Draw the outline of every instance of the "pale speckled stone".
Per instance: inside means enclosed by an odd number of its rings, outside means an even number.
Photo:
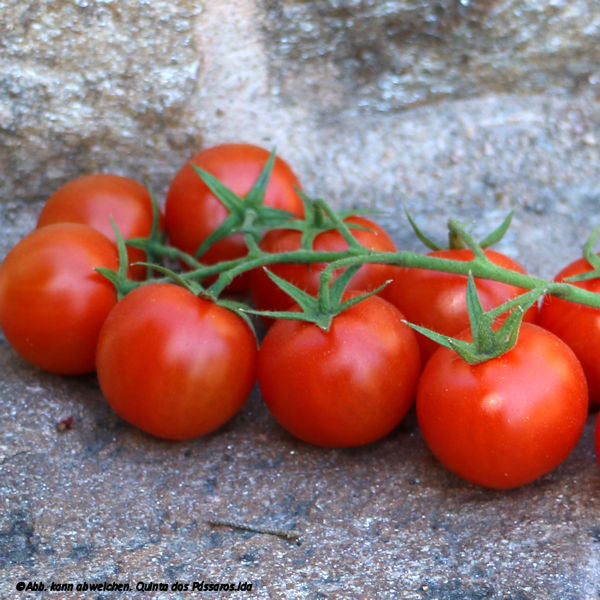
[[[471,223],[481,237],[514,208],[514,226],[500,246],[536,273],[548,277],[578,253],[582,239],[597,222],[600,205],[600,112],[597,99],[599,14],[593,0],[401,0],[386,2],[339,0],[324,2],[231,0],[226,2],[89,0],[46,2],[0,0],[0,258],[34,225],[41,202],[50,191],[77,174],[94,170],[115,171],[151,182],[162,196],[177,168],[202,145],[240,139],[277,148],[300,175],[306,190],[345,207],[368,204],[383,210],[382,221],[402,247],[419,249],[402,216],[403,201],[424,227],[442,241],[445,220],[453,214]],[[0,598],[18,597],[13,586],[21,579],[67,581],[252,581],[254,598],[447,599],[579,600],[598,597],[600,527],[598,486],[600,476],[593,450],[593,414],[573,455],[555,471],[532,485],[509,492],[486,491],[461,481],[443,469],[428,452],[411,415],[398,430],[377,444],[355,450],[322,450],[295,441],[272,421],[256,390],[243,411],[220,431],[197,441],[174,445],[149,438],[120,421],[106,406],[93,377],[66,378],[44,374],[22,362],[0,336],[0,399],[3,409],[0,450]],[[206,524],[209,518],[226,518],[303,532],[299,542]],[[55,424],[72,414],[72,429],[59,433]],[[138,597],[114,593],[96,598]],[[141,597],[172,598],[170,593]]]
[[[600,84],[598,37],[600,33],[600,15],[594,0],[438,0],[401,0],[386,2],[374,0],[350,0],[305,2],[301,0],[282,2],[263,0],[269,18],[265,28],[273,57],[271,75],[281,94],[290,102],[311,100],[325,114],[353,104],[369,111],[390,111],[451,97],[467,97],[488,92],[564,93]]]
[[[203,55],[196,43],[194,24],[201,7],[194,1],[173,2],[140,0],[128,3],[113,1],[39,2],[3,1],[0,5],[0,131],[1,140],[0,165],[5,175],[0,183],[0,198],[44,199],[62,182],[80,173],[101,170],[117,171],[150,182],[170,174],[169,160],[184,161],[190,148],[201,144],[202,136],[196,125],[189,122],[187,105],[196,88]]]

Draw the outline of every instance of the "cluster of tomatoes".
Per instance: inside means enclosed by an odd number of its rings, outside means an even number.
[[[279,423],[299,439],[322,446],[354,446],[372,442],[392,431],[408,412],[415,398],[418,422],[428,446],[447,467],[469,481],[493,488],[512,488],[533,480],[557,466],[573,449],[586,422],[589,398],[600,403],[600,313],[595,309],[549,297],[527,310],[516,346],[503,355],[478,364],[468,364],[461,357],[410,328],[405,320],[460,338],[469,336],[465,275],[372,263],[363,264],[345,286],[344,300],[392,282],[379,293],[364,298],[333,317],[327,330],[301,318],[268,320],[269,327],[260,346],[245,319],[213,299],[170,281],[143,281],[149,273],[144,266],[130,264],[128,276],[141,284],[119,300],[114,285],[95,269],[120,269],[113,221],[124,240],[148,236],[153,226],[153,208],[148,189],[129,178],[99,173],[70,181],[46,201],[35,229],[11,250],[0,267],[0,326],[12,347],[26,360],[44,370],[63,375],[96,371],[105,399],[123,419],[154,435],[173,440],[194,438],[215,430],[239,411],[257,379],[265,403]],[[160,223],[171,245],[191,254],[224,222],[229,212],[199,176],[196,167],[210,173],[242,199],[257,181],[270,154],[264,149],[246,144],[226,144],[204,150],[187,162],[171,182]],[[290,298],[263,269],[252,269],[235,278],[227,291],[245,292],[258,310],[290,310]],[[290,167],[278,156],[268,180],[263,204],[303,218],[305,207],[299,194],[300,184]],[[325,263],[272,264],[269,271],[314,297]],[[360,245],[377,251],[396,252],[395,243],[379,225],[362,216],[344,218]],[[263,252],[274,254],[299,250],[306,242],[300,229],[280,227],[266,233],[258,243]],[[199,259],[205,265],[242,258],[248,250],[243,234],[239,233],[215,241]],[[526,291],[503,282],[476,280],[477,292],[486,311]],[[311,236],[310,245],[316,251],[345,251],[349,246],[338,229],[327,229]],[[431,255],[467,262],[474,257],[471,249],[434,250]],[[493,250],[484,250],[489,261],[522,273],[521,265]],[[593,268],[582,259],[558,274],[558,280]],[[144,251],[129,246],[128,263],[144,261]],[[600,277],[576,284],[600,292]]]

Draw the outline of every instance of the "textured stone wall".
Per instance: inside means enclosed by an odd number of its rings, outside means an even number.
[[[202,49],[198,46],[196,17],[201,11],[194,1],[73,1],[39,2],[12,0],[0,2],[0,163],[3,173],[0,191],[2,199],[39,199],[63,181],[79,173],[97,170],[118,170],[146,178],[174,153],[182,156],[201,141],[201,127],[189,120],[188,105],[197,88],[202,61]]]
[[[302,99],[308,96],[325,112],[353,105],[369,110],[392,111],[451,97],[467,97],[493,92],[537,93],[542,92],[569,93],[585,86],[598,86],[600,49],[597,42],[600,31],[600,13],[595,0],[405,0],[390,2],[371,0],[319,1],[313,2],[264,2],[269,18],[266,36],[272,61],[271,75],[288,101],[293,102],[296,90],[302,90]],[[321,96],[331,79],[340,92],[331,105],[332,95]]]
[[[174,172],[200,147],[225,141],[246,141],[277,148],[299,174],[307,191],[348,207],[365,203],[387,211],[391,231],[403,245],[416,244],[400,220],[399,200],[429,220],[431,229],[443,230],[448,213],[476,220],[482,231],[497,223],[509,208],[517,209],[516,233],[506,238],[517,257],[531,255],[530,268],[551,276],[555,242],[578,247],[600,194],[599,162],[600,116],[596,91],[600,83],[600,10],[595,0],[321,0],[313,1],[230,0],[222,2],[182,0],[88,0],[43,2],[0,0],[0,201],[8,234],[0,243],[1,256],[32,223],[38,202],[68,179],[89,171],[114,171],[152,184],[162,197]],[[545,255],[531,251],[542,242],[550,244]]]
[[[2,0],[0,6],[0,165],[3,175],[0,185],[0,200],[40,199],[65,180],[83,171],[115,170],[148,180],[161,190],[180,163],[203,144],[233,138],[278,145],[301,170],[312,171],[311,158],[320,148],[332,146],[329,129],[324,136],[322,123],[350,119],[356,128],[357,140],[371,129],[371,121],[360,119],[365,112],[401,122],[412,107],[448,99],[503,93],[551,93],[563,96],[596,88],[600,80],[600,15],[595,0],[344,0],[314,1],[235,0],[220,2],[141,0],[126,2],[111,0],[40,1]],[[345,139],[341,130],[336,152],[347,152],[351,164],[360,145]]]

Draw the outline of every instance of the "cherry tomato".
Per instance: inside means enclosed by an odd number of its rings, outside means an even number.
[[[215,430],[236,414],[244,403],[252,388],[255,378],[257,347],[253,333],[245,322],[232,312],[207,300],[199,298],[184,288],[168,283],[155,283],[139,287],[124,297],[110,313],[101,331],[97,353],[97,372],[101,388],[109,404],[125,420],[148,433],[165,439],[178,440],[194,438]]]
[[[170,241],[175,246],[188,253],[193,255],[207,236],[220,226],[228,214],[227,210],[211,192],[194,170],[192,165],[202,168],[213,175],[240,197],[244,197],[250,190],[258,178],[269,156],[268,150],[249,144],[224,144],[201,151],[189,160],[176,175],[171,183],[166,202],[166,225]],[[264,201],[265,205],[285,210],[297,215],[303,215],[303,204],[295,189],[299,184],[298,179],[286,162],[277,156],[266,192]],[[237,234],[218,241],[202,257],[202,263],[210,264],[243,256],[247,251],[242,234]],[[236,278],[234,288],[242,289],[247,286],[247,277]]]
[[[254,269],[251,274],[251,294],[254,305],[261,310],[286,310],[292,303],[291,298],[271,280],[263,269]],[[312,295],[317,295],[320,275],[327,265],[325,262],[311,264],[273,264],[268,267],[270,271],[292,283]],[[397,251],[393,241],[383,228],[368,219],[357,216],[345,218],[345,222],[357,224],[368,229],[351,229],[357,241],[367,248],[378,251]],[[372,263],[367,263],[362,266],[349,283],[347,291],[356,290],[371,291],[394,277],[395,270],[394,266]],[[289,229],[268,231],[259,245],[264,252],[279,253],[301,249],[301,232]],[[319,251],[345,251],[349,246],[337,230],[329,230],[316,236],[312,245],[313,249]],[[339,275],[341,271],[334,274],[334,278]]]
[[[416,268],[398,268],[394,277],[394,281],[383,290],[381,295],[397,307],[406,317],[408,321],[446,335],[455,335],[467,327],[469,323],[466,300],[467,276]],[[509,284],[476,278],[475,283],[484,310],[490,310],[511,299],[527,291]],[[526,272],[519,263],[496,251],[487,249],[485,253],[489,260],[498,265],[522,273]],[[428,256],[464,261],[469,261],[474,257],[470,249],[449,249],[430,252]],[[424,363],[440,345],[421,334],[416,334]],[[526,313],[524,319],[528,322],[535,322],[537,318],[537,306],[533,305]]]
[[[547,473],[563,461],[576,445],[585,424],[587,413],[587,386],[582,368],[572,351],[558,337],[535,325],[524,322],[516,345],[504,355],[476,365],[469,365],[454,352],[440,347],[425,366],[418,385],[416,406],[418,420],[424,439],[436,457],[453,472],[468,481],[490,488],[504,489],[524,485]],[[465,332],[458,337],[467,338]]]
[[[377,440],[391,431],[404,417],[412,403],[420,367],[418,346],[412,330],[402,322],[403,317],[394,307],[379,297],[373,295],[334,317],[329,332],[324,332],[315,324],[293,320],[278,320],[268,331],[259,350],[258,380],[264,401],[278,422],[293,435],[309,443],[329,447],[357,446]]]
[[[70,222],[86,224],[101,232],[112,241],[116,241],[114,230],[111,223],[111,216],[124,240],[148,236],[151,230],[153,218],[152,204],[149,192],[143,185],[129,178],[113,174],[89,174],[70,181],[57,190],[46,202],[38,218],[38,227],[61,222]],[[128,248],[129,263],[146,260],[144,251],[134,248]],[[145,275],[145,267],[136,266],[130,271],[135,279],[143,279]]]
[[[44,370],[62,374],[78,374],[94,371],[96,343],[102,323],[116,302],[114,286],[104,277],[95,271],[95,267],[105,267],[115,270],[118,266],[118,256],[114,244],[99,232],[86,225],[67,223],[60,223],[35,230],[23,239],[9,252],[0,268],[0,325],[8,341],[19,355],[29,362]]]
[[[543,300],[540,311],[539,324],[561,338],[575,353],[583,367],[589,387],[590,401],[596,405],[600,403],[600,363],[598,359],[600,355],[600,310],[547,295]],[[591,266],[586,259],[582,258],[568,265],[556,275],[555,281],[562,281],[567,278],[591,270]],[[574,285],[596,293],[600,292],[600,277],[586,281],[575,282]]]

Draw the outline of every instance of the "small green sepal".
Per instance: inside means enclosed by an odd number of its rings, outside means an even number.
[[[223,205],[229,213],[225,220],[200,244],[193,256],[197,259],[204,255],[213,244],[226,237],[238,233],[242,233],[253,238],[256,243],[267,230],[282,228],[295,216],[292,212],[264,205],[264,200],[275,159],[274,150],[270,155],[256,181],[244,198],[240,197],[210,173],[192,164],[193,169],[214,195]]]
[[[500,241],[507,231],[512,221],[513,215],[513,211],[510,212],[500,225],[480,242],[477,242],[464,225],[457,220],[452,218],[448,222],[448,246],[443,247],[427,236],[417,224],[405,206],[404,210],[413,231],[420,241],[430,249],[435,251],[445,249],[461,249],[468,247],[473,251],[476,256],[481,256],[485,257],[483,249],[488,247]]]
[[[301,311],[262,311],[244,307],[243,312],[276,319],[296,320],[314,323],[324,331],[328,331],[334,318],[345,310],[382,290],[390,282],[386,282],[375,290],[358,295],[344,301],[342,299],[347,285],[361,265],[356,265],[347,269],[329,286],[330,279],[322,273],[318,296],[314,297],[296,286],[265,268],[265,271],[271,280],[295,302],[300,307]]]
[[[500,226],[493,231],[487,236],[479,243],[482,248],[487,248],[500,241],[504,236],[508,230],[511,224],[514,213],[514,211],[510,211],[508,215],[500,225]]]
[[[444,335],[421,326],[405,321],[405,323],[423,335],[437,343],[456,352],[466,362],[473,365],[497,358],[510,351],[518,341],[518,336],[525,312],[546,292],[546,288],[535,288],[489,311],[484,312],[476,289],[474,278],[469,271],[467,290],[467,305],[472,336],[471,342]],[[496,318],[507,311],[511,311],[502,325],[495,329],[493,325]]]
[[[404,206],[404,211],[406,216],[413,231],[418,238],[425,246],[434,251],[442,250],[443,248],[438,244],[426,235],[422,230],[417,224],[408,210],[406,206]]]
[[[600,233],[600,225],[598,225],[592,232],[586,241],[583,247],[583,255],[584,257],[592,268],[591,270],[564,279],[565,282],[573,283],[592,280],[600,277],[600,257],[593,250],[595,244]]]

